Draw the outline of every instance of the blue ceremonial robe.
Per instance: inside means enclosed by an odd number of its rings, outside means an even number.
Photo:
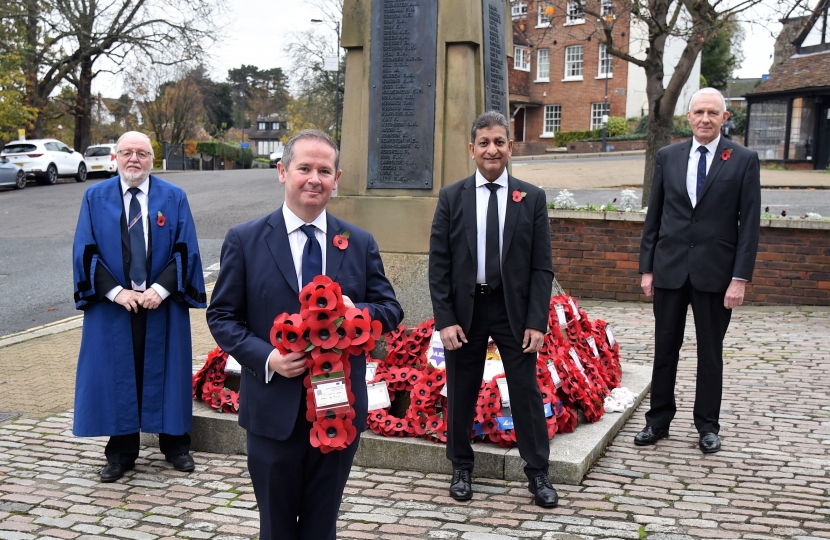
[[[149,227],[148,288],[168,265],[174,260],[177,274],[176,287],[158,308],[147,311],[142,407],[141,416],[138,411],[130,313],[125,308],[104,298],[107,291],[95,291],[95,272],[103,267],[125,289],[131,288],[125,269],[122,241],[129,251],[129,238],[126,234],[126,220],[119,176],[87,188],[83,198],[73,248],[73,260],[76,308],[84,311],[83,333],[77,368],[73,433],[77,436],[111,436],[142,432],[178,435],[191,431],[192,421],[192,358],[189,307],[205,308],[205,286],[194,223],[184,190],[151,175],[148,197]],[[158,223],[159,211],[166,221],[162,227]]]

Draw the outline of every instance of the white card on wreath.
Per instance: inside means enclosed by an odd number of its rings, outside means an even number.
[[[615,343],[615,339],[611,329],[610,325],[606,325],[605,329],[608,340],[610,346],[613,347]]]
[[[484,368],[483,379],[485,382],[489,382],[496,376],[504,373],[503,364],[501,360],[489,359],[491,360],[485,360],[485,364]]]
[[[509,406],[510,404],[509,388],[505,377],[504,377],[497,380],[497,383],[500,394],[501,401],[503,406]]]
[[[427,350],[427,360],[428,364],[438,369],[445,369],[445,353],[443,344],[440,337],[440,333],[438,331],[434,331],[430,340],[429,346]]]
[[[241,374],[241,366],[238,361],[236,361],[234,357],[229,354],[227,361],[225,365],[225,372],[228,373],[228,372],[237,374]]]
[[[380,382],[367,385],[368,405],[368,411],[370,411],[387,408],[391,406],[391,402],[386,381],[380,381]]]
[[[374,379],[379,363],[371,361],[366,363],[365,382],[370,383]]]

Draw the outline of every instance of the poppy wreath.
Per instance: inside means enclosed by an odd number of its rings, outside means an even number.
[[[340,285],[323,275],[316,277],[300,291],[300,313],[291,315],[284,313],[276,317],[270,333],[270,342],[282,355],[291,352],[305,352],[307,370],[304,379],[307,403],[307,419],[312,425],[309,436],[311,445],[325,454],[335,450],[343,450],[356,439],[357,430],[352,423],[355,417],[354,398],[351,387],[351,356],[357,356],[373,350],[382,330],[381,322],[372,320],[368,309],[348,308],[344,304]],[[340,412],[330,410],[318,418],[311,377],[344,371],[346,392],[349,406],[348,411]]]
[[[419,437],[436,442],[446,442],[446,424],[443,418],[447,399],[439,394],[446,381],[445,372],[428,364],[426,354],[434,328],[434,319],[429,319],[407,333],[402,324],[386,335],[387,353],[385,360],[378,364],[373,383],[385,381],[390,394],[390,400],[397,403],[387,408],[370,411],[367,420],[368,427],[377,434],[389,437]],[[390,413],[393,408],[398,415]]]
[[[227,377],[225,368],[229,355],[217,346],[208,356],[203,366],[192,378],[192,397],[203,401],[211,407],[221,412],[238,414],[239,408],[238,393],[226,388],[224,384]]]

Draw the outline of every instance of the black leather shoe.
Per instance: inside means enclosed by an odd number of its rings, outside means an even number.
[[[195,468],[195,463],[192,457],[188,454],[181,454],[176,456],[170,457],[166,457],[166,461],[171,462],[175,470],[183,472],[192,472]]]
[[[471,483],[471,470],[455,469],[453,472],[453,477],[449,491],[450,496],[457,501],[466,501],[471,499],[473,494]]]
[[[704,432],[700,434],[699,446],[703,453],[707,454],[719,452],[721,448],[721,443],[717,434],[713,432]]]
[[[119,463],[108,463],[101,472],[100,477],[100,481],[103,483],[112,483],[123,477],[126,472],[134,468],[134,463],[123,464]]]
[[[535,477],[528,483],[528,490],[534,494],[535,504],[538,506],[545,508],[555,508],[558,504],[558,495],[556,491],[552,486],[547,476],[543,474]]]
[[[635,436],[634,441],[635,445],[641,446],[652,445],[656,444],[657,441],[661,439],[665,439],[669,437],[669,429],[657,429],[647,425],[644,429]]]

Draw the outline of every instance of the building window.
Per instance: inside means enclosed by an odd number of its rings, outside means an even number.
[[[258,122],[258,127],[256,128],[260,131],[263,131],[267,129],[266,124],[266,122]]]
[[[601,78],[609,77],[609,78],[613,77],[612,66],[612,56],[608,54],[607,49],[605,44],[600,44],[599,53],[599,62],[598,77]]]
[[[553,136],[556,132],[560,131],[561,123],[561,105],[546,105],[544,108],[544,123],[542,136]]]
[[[583,62],[584,46],[581,45],[566,47],[565,52],[565,80],[582,80],[583,74]]]
[[[275,131],[279,130],[279,122],[272,122],[271,125],[271,130]]]
[[[514,20],[526,17],[528,9],[527,3],[513,0],[511,8],[512,18]]]
[[[608,115],[608,109],[610,104],[602,103],[591,103],[591,116],[590,129],[592,130],[601,129],[603,125],[603,116]]]
[[[756,151],[762,160],[783,160],[787,114],[787,100],[772,100],[752,104],[750,111],[750,120],[747,132],[747,146]]]
[[[268,156],[276,150],[282,144],[278,141],[274,140],[261,140],[257,142],[257,156]]]
[[[516,70],[529,71],[529,65],[528,52],[526,47],[522,46],[514,46],[514,67]]]
[[[550,62],[549,49],[539,49],[537,52],[537,82],[545,82],[549,81],[550,74],[549,73]]]
[[[815,112],[815,98],[797,98],[793,100],[791,121],[790,136],[787,159],[794,160],[812,160],[813,150],[813,140]]]
[[[567,7],[566,20],[565,25],[577,24],[581,24],[585,22],[583,8],[580,0],[572,0],[568,2]]]
[[[544,27],[551,27],[551,19],[553,12],[553,7],[550,2],[546,2],[539,0],[537,4],[537,28]]]
[[[613,0],[601,0],[601,15],[604,19],[607,15],[611,15],[613,18],[614,12],[614,8],[615,8]]]

